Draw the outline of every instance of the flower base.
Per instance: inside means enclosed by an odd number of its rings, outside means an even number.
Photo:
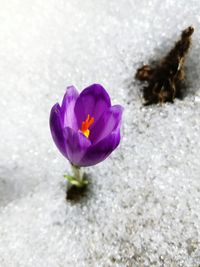
[[[64,177],[71,185],[81,188],[87,185],[88,183],[88,181],[86,180],[81,180],[81,181],[79,180],[75,177],[67,175],[64,175]]]
[[[88,182],[85,178],[84,180],[84,176],[83,172],[82,172],[80,167],[73,165],[72,166],[71,164],[73,173],[72,177],[71,175],[64,175],[64,178],[72,185],[79,188],[85,187],[88,183]]]

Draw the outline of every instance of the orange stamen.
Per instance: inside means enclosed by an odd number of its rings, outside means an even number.
[[[88,113],[88,115],[85,121],[82,122],[81,131],[88,139],[90,132],[89,127],[93,124],[94,120],[93,116],[92,118]]]

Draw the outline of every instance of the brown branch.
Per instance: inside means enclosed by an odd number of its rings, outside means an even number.
[[[191,44],[191,36],[194,30],[192,27],[189,27],[183,31],[180,40],[176,42],[174,48],[168,53],[166,57],[154,66],[146,65],[138,69],[136,75],[136,79],[141,81],[145,81],[148,83],[143,88],[143,96],[145,100],[145,105],[151,105],[149,104],[168,102],[173,102],[174,98],[182,98],[183,94],[184,83],[185,74],[184,67],[185,57],[188,51]]]

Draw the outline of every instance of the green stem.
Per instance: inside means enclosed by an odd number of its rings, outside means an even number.
[[[73,175],[74,176],[64,175],[64,178],[68,180],[69,183],[75,186],[81,188],[79,187],[83,187],[87,185],[88,183],[88,181],[83,179],[84,174],[81,169],[81,168],[72,164],[71,164]]]
[[[81,183],[83,179],[83,172],[80,167],[76,166],[71,164],[72,170],[74,176],[77,180],[78,181]]]

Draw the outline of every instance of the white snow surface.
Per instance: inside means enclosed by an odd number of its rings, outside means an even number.
[[[200,29],[200,0],[118,0],[33,0],[0,0],[0,169],[0,267],[7,267],[143,267],[147,266],[186,267],[200,267]],[[66,201],[66,184],[62,174],[70,172],[70,165],[54,146],[49,129],[49,113],[52,106],[62,99],[66,87],[73,84],[80,90],[93,83],[101,83],[108,91],[114,104],[124,105],[124,110],[121,144],[106,161],[85,170],[89,175],[91,183],[87,195],[77,202]],[[182,101],[176,99],[174,104],[167,104],[144,107],[138,83],[134,79],[136,69],[141,65],[165,55],[179,37],[182,30],[190,25],[194,26],[193,43],[186,60],[188,91],[187,97]]]

